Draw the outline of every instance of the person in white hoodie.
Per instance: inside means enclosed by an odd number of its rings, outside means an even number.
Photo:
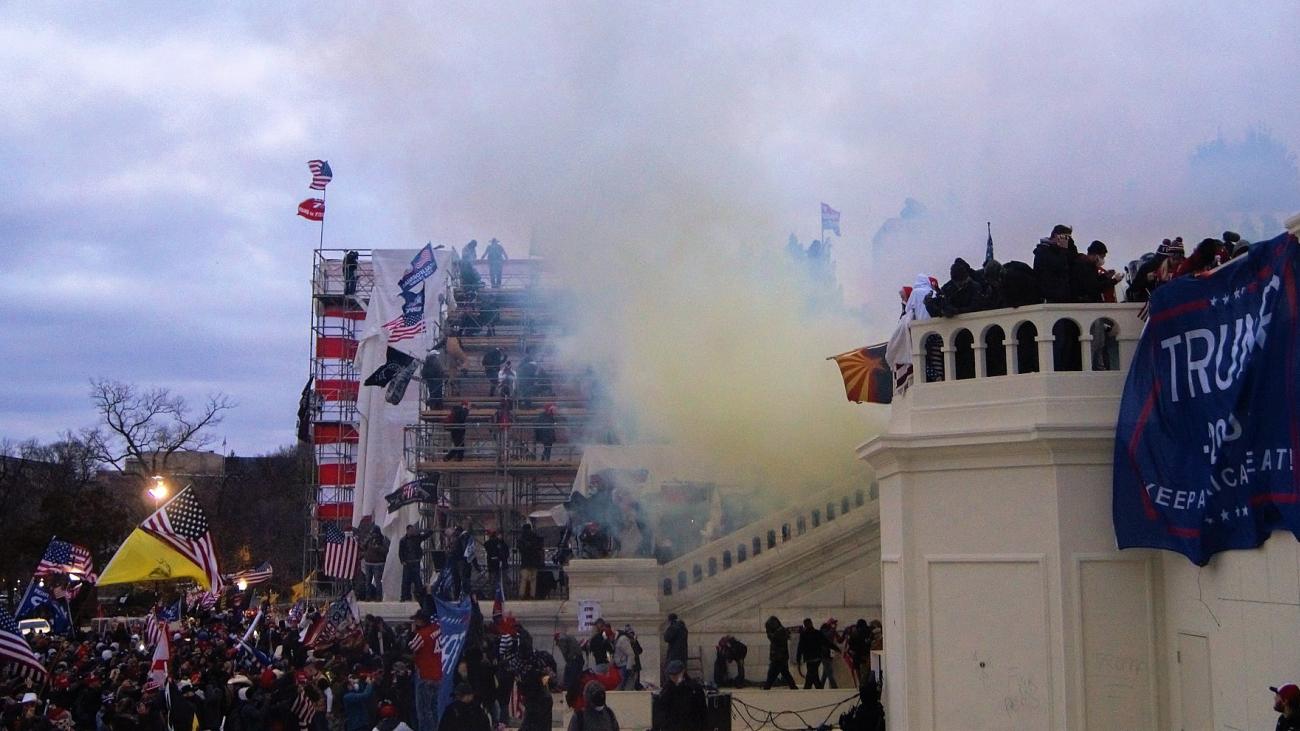
[[[885,356],[893,377],[893,391],[896,396],[903,394],[913,381],[912,345],[909,326],[912,322],[927,320],[931,317],[925,305],[925,298],[935,292],[932,278],[924,274],[918,274],[913,285],[900,289],[900,298],[903,304],[902,311],[898,324],[887,345]]]

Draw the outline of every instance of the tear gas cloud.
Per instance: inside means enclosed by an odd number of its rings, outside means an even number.
[[[400,195],[410,213],[409,237],[457,245],[496,234],[517,257],[529,242],[557,264],[561,281],[577,295],[565,351],[606,370],[618,411],[634,415],[639,435],[693,449],[740,483],[765,483],[784,492],[865,479],[851,451],[881,426],[881,410],[845,404],[837,370],[824,357],[886,338],[897,315],[897,289],[923,270],[945,280],[953,256],[983,261],[986,220],[992,220],[999,259],[1029,259],[1037,239],[1056,222],[1072,223],[1080,239],[1110,242],[1114,267],[1170,234],[1196,238],[1253,214],[1249,191],[1229,205],[1207,200],[1205,181],[1259,170],[1230,153],[1198,155],[1198,146],[1223,135],[1229,148],[1255,128],[1274,141],[1284,176],[1267,209],[1300,203],[1288,149],[1300,139],[1295,123],[1273,111],[1293,86],[1297,49],[1273,43],[1267,61],[1252,38],[1286,25],[1287,3],[1189,13],[1173,2],[1090,8],[994,9],[951,4],[941,9],[849,4],[808,13],[749,4],[618,6],[545,3],[525,13],[493,6],[361,21],[333,57],[367,61],[340,71],[353,122],[368,129],[363,153],[400,171]],[[849,308],[806,309],[809,292],[784,255],[785,236],[795,230],[805,243],[817,235],[817,205],[823,200],[844,211],[845,236],[834,249]],[[1148,17],[1177,17],[1178,34],[1151,29]],[[1195,54],[1185,46],[1217,34],[1214,54]]]

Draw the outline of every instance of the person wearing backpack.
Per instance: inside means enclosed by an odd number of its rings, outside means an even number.
[[[619,731],[618,721],[613,711],[606,706],[606,693],[604,687],[597,681],[592,680],[588,683],[583,691],[585,705],[583,709],[574,713],[566,731]]]

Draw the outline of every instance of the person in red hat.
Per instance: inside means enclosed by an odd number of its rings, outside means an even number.
[[[1272,687],[1268,688],[1274,693],[1274,710],[1280,714],[1275,727],[1276,731],[1300,731],[1300,687],[1294,684],[1286,684],[1279,687]]]

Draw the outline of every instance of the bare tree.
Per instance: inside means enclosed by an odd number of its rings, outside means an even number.
[[[142,478],[165,473],[170,459],[177,452],[198,451],[215,440],[211,430],[222,422],[225,413],[237,405],[223,393],[211,394],[200,408],[193,408],[181,397],[164,388],[142,389],[134,385],[103,379],[92,379],[90,396],[102,420],[102,425],[83,431],[82,438],[97,460],[125,474],[133,474]]]

